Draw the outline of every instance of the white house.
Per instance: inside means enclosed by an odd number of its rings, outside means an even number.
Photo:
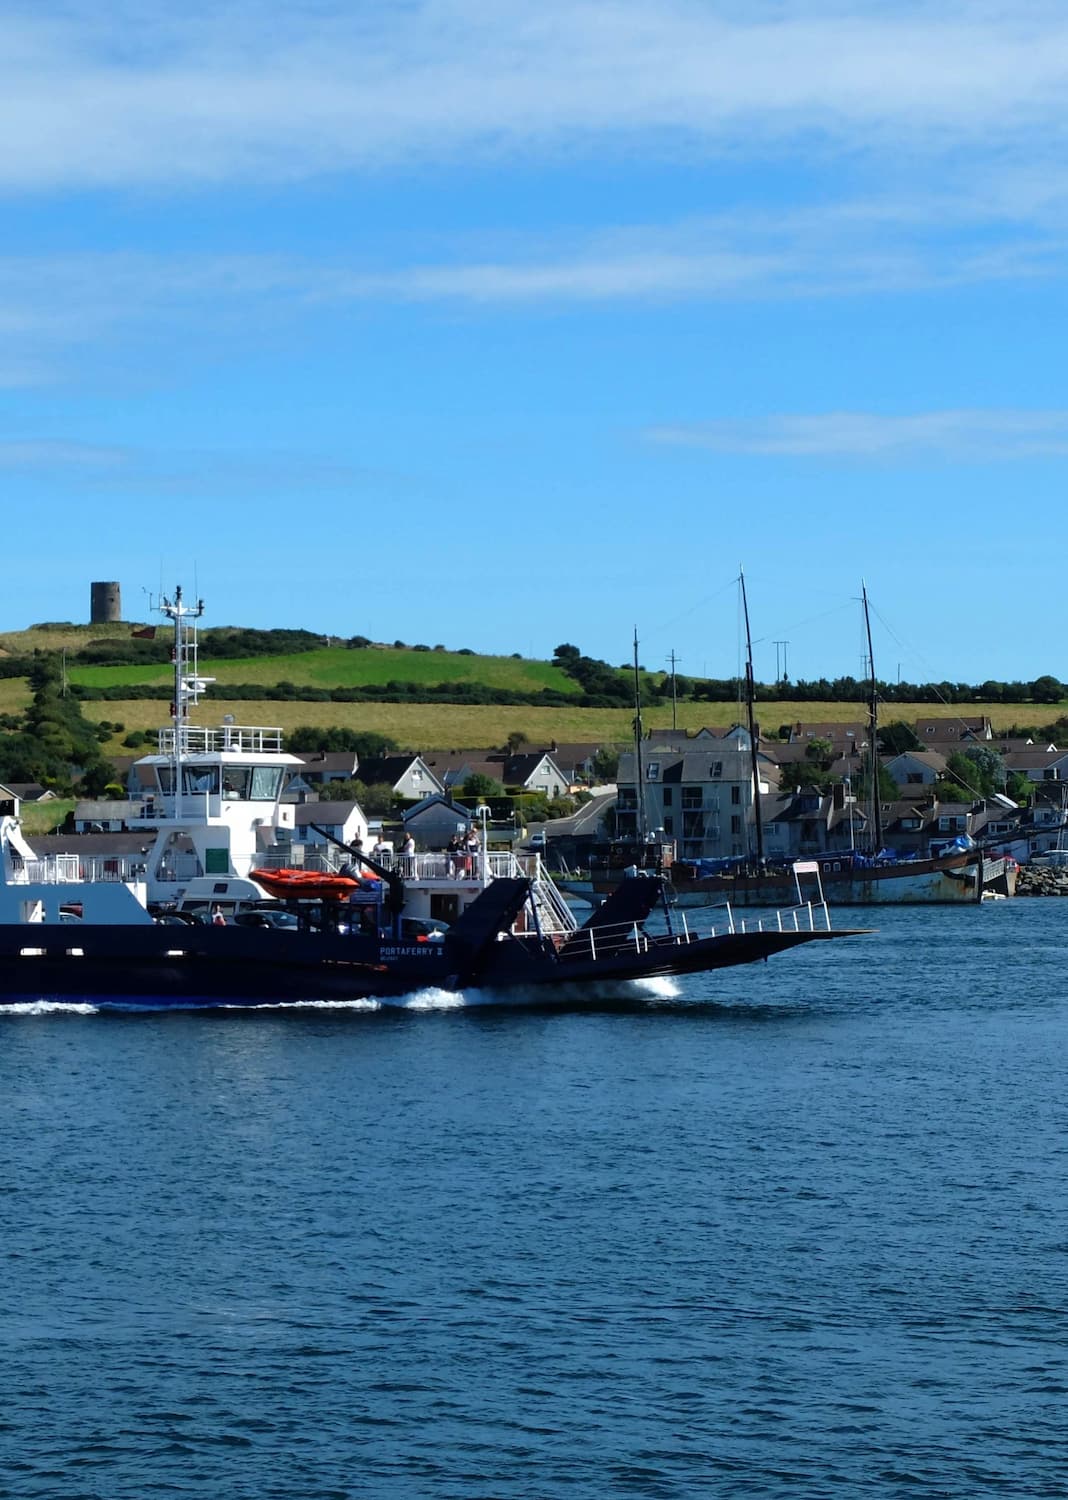
[[[294,842],[310,846],[331,846],[331,838],[349,846],[357,836],[366,843],[368,838],[367,819],[358,803],[321,801],[297,805],[294,809],[294,828],[292,836]]]

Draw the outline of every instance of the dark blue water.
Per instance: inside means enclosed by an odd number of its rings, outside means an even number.
[[[161,1016],[48,1013],[0,1018],[0,1354],[0,1494],[66,1500],[129,1497],[340,1497],[1063,1496],[1068,1482],[1068,902],[1025,900],[977,909],[879,912],[880,936],[786,955],[765,966],[679,982],[674,996],[553,1010],[290,1011]]]

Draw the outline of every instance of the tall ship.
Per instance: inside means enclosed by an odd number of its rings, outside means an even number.
[[[725,769],[733,756],[733,807],[720,806],[726,787],[684,786],[686,756],[658,754],[644,739],[638,690],[637,646],[635,642],[635,741],[633,753],[633,799],[624,815],[634,821],[634,836],[617,841],[604,856],[595,856],[586,880],[569,879],[564,887],[575,895],[605,897],[628,869],[644,869],[670,881],[671,899],[684,908],[728,902],[741,907],[778,906],[795,892],[797,860],[770,853],[762,806],[751,633],[744,575],[739,577],[746,642],[745,691],[747,730],[735,746],[718,747],[705,757]],[[868,792],[859,838],[850,840],[851,847],[810,852],[800,856],[802,869],[820,878],[826,902],[837,905],[936,904],[972,903],[1015,894],[1018,869],[1015,859],[958,841],[935,855],[908,857],[885,849],[879,789],[878,700],[867,590],[861,587],[870,676],[866,777]],[[675,858],[676,840],[651,823],[646,800],[655,785],[660,813],[671,795],[671,816],[705,825],[705,817],[730,818],[734,832],[749,845],[745,852],[714,860]]]
[[[276,727],[193,724],[191,713],[212,681],[199,671],[196,630],[204,604],[186,605],[179,588],[160,607],[174,627],[174,690],[170,724],[159,731],[157,749],[137,762],[146,792],[130,824],[145,840],[138,855],[92,858],[72,852],[40,857],[10,809],[0,809],[0,1005],[28,1000],[89,1000],[99,1004],[150,1008],[278,1005],[295,1001],[399,999],[427,988],[485,998],[554,1000],[642,980],[744,964],[811,943],[852,935],[832,928],[821,893],[788,902],[785,910],[757,919],[718,913],[715,925],[698,932],[666,902],[666,881],[654,871],[621,880],[582,924],[542,866],[540,855],[488,851],[484,839],[476,857],[458,860],[445,851],[372,854],[342,846],[297,865],[292,834],[293,808],[282,799],[287,779],[300,762],[285,750],[282,730]]]

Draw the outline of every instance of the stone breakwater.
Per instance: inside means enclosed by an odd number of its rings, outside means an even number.
[[[1043,866],[1022,866],[1019,871],[1016,892],[1017,896],[1068,896],[1068,869]]]

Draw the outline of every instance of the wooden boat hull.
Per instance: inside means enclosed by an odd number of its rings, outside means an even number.
[[[1001,858],[976,861],[973,855],[962,854],[942,858],[856,868],[831,856],[817,859],[825,899],[829,905],[853,906],[911,904],[972,904],[986,895],[1008,896],[1015,895],[1017,867],[1014,860]],[[676,866],[670,873],[671,896],[677,906],[689,908],[728,903],[742,907],[784,906],[796,900],[794,877],[789,870],[759,875],[720,875],[687,879],[684,867]],[[618,882],[618,873],[607,872],[587,883],[563,882],[563,888],[575,895],[605,896]],[[976,889],[977,872],[981,870],[981,892]]]

